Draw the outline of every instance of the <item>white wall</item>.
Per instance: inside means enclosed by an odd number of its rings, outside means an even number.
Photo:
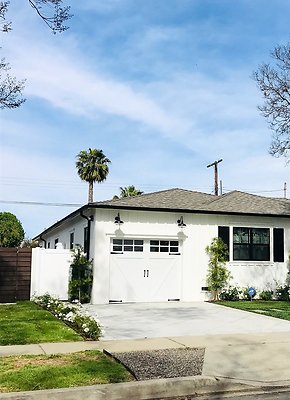
[[[96,210],[93,236],[96,238],[94,244],[95,248],[94,255],[94,279],[92,303],[106,303],[109,301],[110,241],[111,237],[142,238],[178,239],[181,244],[183,270],[182,271],[182,288],[181,301],[203,301],[208,299],[208,294],[200,289],[204,286],[207,286],[206,281],[208,266],[208,258],[205,249],[218,234],[218,226],[224,225],[228,226],[265,227],[271,228],[276,227],[281,227],[285,229],[285,263],[263,262],[250,262],[244,263],[231,260],[228,265],[233,277],[231,284],[244,287],[253,286],[260,290],[275,287],[276,283],[284,284],[287,276],[288,268],[288,254],[290,247],[290,223],[288,219],[284,218],[257,217],[245,216],[229,216],[194,214],[182,214],[186,225],[184,229],[179,229],[176,222],[181,213],[132,211],[126,211],[120,210],[120,215],[124,223],[119,227],[114,224],[114,220],[117,210],[104,210]]]
[[[49,242],[52,250],[54,247],[55,239],[58,239],[59,243],[63,243],[62,244],[65,250],[70,248],[70,233],[74,232],[74,244],[84,246],[84,229],[88,224],[87,220],[79,216],[77,216],[71,220],[64,223],[60,226],[55,228],[48,234],[44,236],[46,243],[47,247]]]
[[[112,237],[129,238],[149,238],[178,240],[181,244],[182,270],[182,286],[181,301],[202,301],[206,299],[206,293],[200,289],[206,285],[206,278],[208,267],[208,257],[204,249],[218,233],[218,226],[232,226],[261,227],[274,228],[284,228],[285,236],[285,263],[263,262],[250,262],[244,263],[231,260],[228,265],[233,277],[232,284],[240,286],[254,286],[260,290],[272,287],[278,283],[285,284],[288,268],[288,253],[290,249],[290,221],[286,218],[280,218],[245,216],[227,216],[184,213],[183,218],[187,226],[183,229],[179,228],[176,221],[180,218],[181,214],[172,212],[153,212],[111,209],[92,209],[89,214],[94,214],[94,220],[91,225],[91,250],[90,255],[94,262],[94,277],[92,299],[92,304],[107,303],[109,299],[110,271],[110,241]],[[71,222],[66,222],[44,237],[51,242],[52,247],[57,236],[67,249],[69,245],[69,236],[71,231],[75,231],[75,243],[83,244],[83,230],[88,222],[80,216],[76,216]],[[118,211],[124,223],[120,226],[113,224]],[[58,279],[67,281],[67,275]],[[43,274],[50,274],[46,270]],[[48,264],[47,269],[51,268]]]
[[[68,300],[69,271],[72,258],[72,254],[69,250],[59,249],[32,248],[32,255],[31,278],[31,296],[36,295],[42,295],[46,293],[59,298],[62,300]]]

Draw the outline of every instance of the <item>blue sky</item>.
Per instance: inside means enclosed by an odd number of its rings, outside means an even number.
[[[27,100],[20,109],[0,111],[1,158],[0,190],[1,210],[13,212],[22,222],[27,236],[32,237],[78,207],[11,204],[12,201],[75,204],[85,204],[87,200],[87,185],[79,180],[75,167],[75,158],[78,151],[90,148],[100,148],[112,162],[106,182],[95,186],[94,201],[109,199],[119,192],[119,188],[133,184],[146,193],[176,187],[213,193],[213,169],[205,167],[212,162],[222,158],[218,174],[225,192],[236,189],[264,195],[282,197],[284,181],[288,183],[289,169],[284,159],[273,158],[267,153],[272,136],[267,123],[257,110],[262,98],[251,75],[263,61],[270,61],[270,51],[278,44],[287,43],[290,39],[289,19],[290,15],[290,4],[288,0],[99,0],[66,1],[71,5],[74,16],[69,22],[70,30],[54,36],[25,1],[11,0],[9,16],[13,23],[13,31],[6,35],[1,34],[1,52],[11,64],[11,73],[18,78],[27,78],[25,92]]]

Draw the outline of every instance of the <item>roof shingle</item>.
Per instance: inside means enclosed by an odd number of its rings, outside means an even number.
[[[290,199],[264,197],[238,191],[233,191],[223,195],[219,196],[193,191],[175,188],[158,192],[143,194],[138,196],[98,202],[92,204],[96,207],[110,207],[121,208],[136,209],[169,210],[192,211],[210,213],[242,214],[290,216]]]

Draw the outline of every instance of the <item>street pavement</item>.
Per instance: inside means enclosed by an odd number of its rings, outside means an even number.
[[[158,399],[168,396],[186,396],[193,393],[230,392],[253,390],[267,386],[290,386],[290,322],[264,316],[226,308],[215,304],[203,303],[182,303],[165,306],[160,304],[153,305],[116,305],[94,307],[99,310],[98,317],[105,326],[106,331],[102,340],[94,342],[46,343],[23,346],[0,346],[0,356],[19,354],[54,354],[96,349],[110,353],[129,351],[192,347],[205,347],[205,356],[202,376],[163,379],[107,385],[97,385],[92,387],[32,392],[21,394],[0,394],[0,399],[36,399],[40,400],[53,399],[70,400],[83,398],[87,400]],[[120,321],[119,337],[117,338],[116,324]]]

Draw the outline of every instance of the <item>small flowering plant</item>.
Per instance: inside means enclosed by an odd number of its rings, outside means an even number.
[[[47,293],[41,296],[34,296],[32,300],[37,304],[50,312],[57,318],[61,320],[87,340],[98,340],[102,333],[102,326],[99,321],[86,313],[83,312],[81,303],[77,300],[73,300],[72,303],[64,302],[58,299],[53,297]]]

